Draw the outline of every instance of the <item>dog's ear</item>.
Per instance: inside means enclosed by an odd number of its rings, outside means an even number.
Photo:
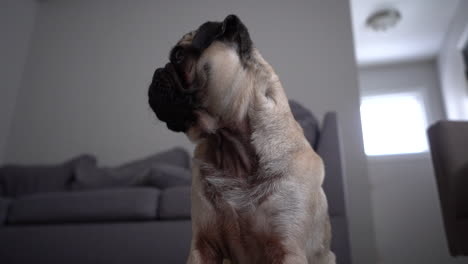
[[[207,48],[211,43],[222,35],[222,23],[216,22],[206,22],[199,27],[192,41],[192,45],[197,51],[201,52]]]
[[[221,31],[218,36],[225,40],[236,43],[239,49],[239,55],[244,58],[250,54],[253,44],[248,31],[246,27],[236,15],[231,14],[226,17],[222,23]]]
[[[253,44],[248,31],[246,27],[236,15],[230,15],[225,18],[223,22],[206,22],[200,26],[192,41],[192,47],[200,53],[208,47],[213,41],[218,40],[233,43],[238,47],[239,55],[242,59],[248,58],[251,52]]]

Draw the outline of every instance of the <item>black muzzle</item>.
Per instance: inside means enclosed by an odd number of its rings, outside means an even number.
[[[190,91],[184,88],[183,83],[172,63],[168,63],[165,67],[156,69],[150,86],[148,92],[149,105],[156,115],[158,119],[166,123],[169,129],[176,132],[185,132],[195,123],[197,118],[194,112],[200,107],[194,91]]]

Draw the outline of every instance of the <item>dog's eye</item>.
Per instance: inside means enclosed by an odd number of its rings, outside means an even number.
[[[174,53],[174,57],[175,63],[179,64],[182,63],[185,57],[185,53],[183,49],[181,48],[177,49]]]

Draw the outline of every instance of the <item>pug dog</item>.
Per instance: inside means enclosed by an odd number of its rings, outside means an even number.
[[[166,123],[169,129],[178,132],[184,132],[195,145],[192,169],[192,240],[187,264],[233,263],[247,264],[300,263],[327,264],[335,263],[335,257],[330,249],[331,233],[326,197],[322,188],[324,176],[324,166],[321,159],[314,151],[306,139],[300,126],[293,117],[288,101],[278,76],[254,46],[246,27],[236,15],[229,15],[221,22],[206,22],[196,30],[185,35],[170,51],[169,60],[165,67],[156,70],[148,92],[150,106],[158,118]]]

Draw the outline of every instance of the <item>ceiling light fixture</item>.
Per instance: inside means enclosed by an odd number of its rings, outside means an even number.
[[[370,15],[366,20],[366,25],[370,28],[375,31],[386,31],[391,28],[396,26],[396,24],[400,21],[402,17],[400,12],[397,9],[393,8],[384,8],[386,9],[382,9],[378,10]]]

